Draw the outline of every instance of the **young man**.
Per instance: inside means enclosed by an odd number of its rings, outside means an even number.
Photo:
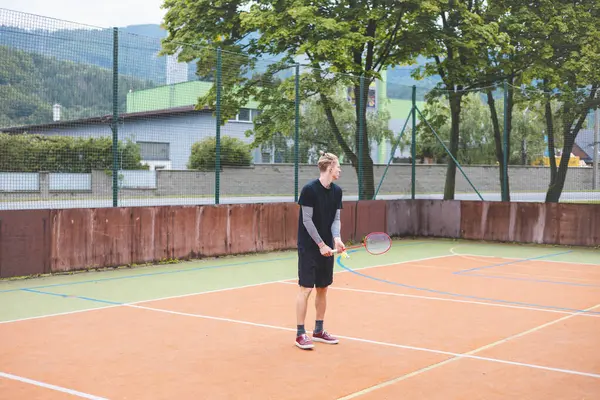
[[[321,177],[313,180],[303,187],[299,200],[300,207],[298,233],[298,264],[299,290],[296,303],[297,325],[296,346],[302,349],[310,349],[314,347],[313,341],[334,344],[338,343],[338,339],[332,336],[324,330],[323,323],[326,307],[327,288],[332,284],[334,264],[333,247],[339,252],[345,251],[345,247],[341,239],[340,232],[341,227],[340,214],[342,207],[342,189],[332,182],[340,177],[341,170],[337,156],[330,153],[322,153],[318,163]],[[307,304],[313,287],[317,287],[315,300],[316,316],[315,328],[311,339],[306,333],[304,326],[307,310]]]

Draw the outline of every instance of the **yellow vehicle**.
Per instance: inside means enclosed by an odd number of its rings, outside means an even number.
[[[585,162],[580,159],[581,158],[576,156],[571,153],[569,160],[569,164],[568,162],[569,167],[575,167],[586,166]],[[534,160],[531,165],[536,166],[550,166],[549,157],[545,156]],[[560,162],[561,158],[560,156],[555,156],[557,166]]]

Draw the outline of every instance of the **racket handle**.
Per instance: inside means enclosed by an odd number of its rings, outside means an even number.
[[[341,252],[341,254],[344,258],[348,258],[350,257],[346,251],[342,251],[344,252]],[[333,249],[332,252],[333,254],[337,254],[338,253],[337,249]]]
[[[361,243],[360,245],[356,245],[350,246],[345,247],[345,251],[353,249],[355,249],[363,247],[363,246]],[[333,253],[337,253],[337,249],[333,248],[335,249],[332,249]]]

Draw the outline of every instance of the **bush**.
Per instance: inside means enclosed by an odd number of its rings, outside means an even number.
[[[93,169],[102,170],[111,170],[113,165],[112,150],[112,137],[87,138],[64,136],[51,136],[22,134],[18,135],[0,134],[0,171],[7,172],[41,172],[39,171],[62,173],[90,173]],[[118,150],[120,157],[119,169],[148,169],[140,163],[141,159],[139,146],[128,140],[126,143],[118,142]]]
[[[240,139],[223,136],[220,143],[221,161],[221,166],[250,166],[252,159],[250,146],[246,144]],[[190,158],[187,167],[190,169],[207,171],[211,170],[215,170],[216,156],[216,137],[211,137],[195,143],[192,146]]]

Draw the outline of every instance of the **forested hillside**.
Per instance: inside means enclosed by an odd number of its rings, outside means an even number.
[[[57,30],[39,29],[25,29],[13,26],[0,26],[0,45],[52,57],[61,60],[65,60],[88,64],[113,69],[113,29],[61,29]],[[166,84],[166,57],[157,55],[161,49],[161,38],[165,34],[159,25],[136,25],[123,28],[119,28],[118,42],[119,62],[119,73],[146,80],[150,80],[157,84]],[[195,80],[195,63],[190,63],[188,79]]]
[[[61,120],[70,120],[103,115],[112,113],[112,101],[113,79],[112,70],[92,65],[60,60],[39,54],[17,50],[4,46],[0,46],[0,128],[52,122],[52,105],[58,103],[62,106]],[[152,87],[156,85],[149,81],[120,75],[119,84],[119,111],[125,111],[126,94],[130,90],[138,90]]]

